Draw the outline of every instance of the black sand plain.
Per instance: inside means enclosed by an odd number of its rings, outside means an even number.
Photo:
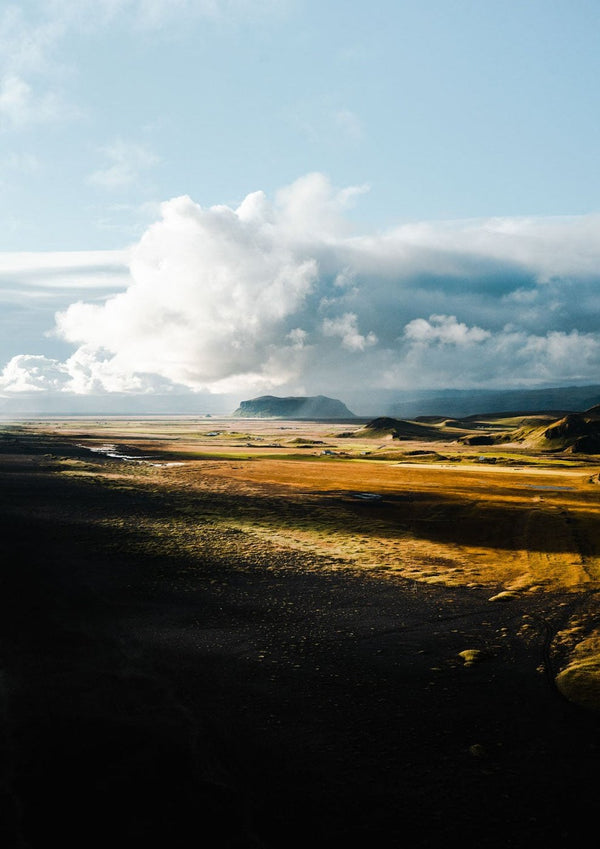
[[[130,487],[107,488],[92,479],[61,474],[52,458],[84,457],[74,443],[5,441],[0,458],[0,655],[2,710],[0,797],[2,846],[17,849],[205,846],[220,849],[328,849],[354,844],[372,847],[542,847],[587,844],[595,830],[599,788],[600,716],[568,702],[555,688],[550,640],[568,614],[573,597],[559,592],[489,604],[489,589],[447,588],[404,580],[384,580],[338,569],[318,554],[249,545],[243,534],[215,526],[196,500],[194,519],[205,543],[195,552],[147,541],[142,519],[185,515],[186,504],[174,495]],[[235,510],[231,494],[215,494],[209,506]],[[460,651],[479,650],[478,661],[469,666]]]

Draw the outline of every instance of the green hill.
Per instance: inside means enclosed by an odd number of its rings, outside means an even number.
[[[389,438],[397,440],[418,440],[429,441],[434,440],[447,441],[449,437],[448,431],[443,429],[446,422],[442,421],[440,425],[436,426],[426,421],[414,421],[384,417],[379,417],[367,423],[363,428],[356,431],[353,435],[360,438]]]
[[[587,413],[575,413],[569,414],[551,424],[534,427],[526,425],[516,430],[511,436],[513,441],[523,443],[528,447],[544,451],[595,454],[600,453],[600,418],[589,410]]]

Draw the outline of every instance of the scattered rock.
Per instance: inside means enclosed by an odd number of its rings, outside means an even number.
[[[496,594],[489,598],[488,601],[492,602],[499,601],[507,601],[518,597],[518,593],[510,591],[503,591]]]
[[[600,630],[595,628],[587,637],[576,644],[570,655],[568,663],[559,673],[555,679],[556,686],[565,698],[589,710],[600,711]],[[569,633],[576,638],[579,628],[574,628]]]
[[[485,654],[482,650],[476,649],[465,649],[458,654],[464,661],[464,666],[471,666],[485,658]]]
[[[597,657],[579,662],[575,662],[559,673],[555,680],[557,688],[568,700],[588,709],[596,711],[600,710],[600,665]]]

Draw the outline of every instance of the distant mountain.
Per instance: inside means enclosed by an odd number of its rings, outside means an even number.
[[[600,404],[600,384],[586,386],[571,386],[530,389],[496,390],[424,390],[420,392],[397,392],[395,398],[386,397],[386,402],[379,407],[388,416],[413,419],[417,416],[437,416],[462,418],[469,415],[498,412],[510,413],[553,411],[559,414],[584,411]]]
[[[316,396],[297,396],[280,397],[267,395],[241,402],[238,408],[232,414],[237,417],[254,418],[310,419],[352,419],[356,416],[339,400],[320,395]]]

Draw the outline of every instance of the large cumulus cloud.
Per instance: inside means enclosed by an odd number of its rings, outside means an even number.
[[[115,366],[124,372],[154,374],[196,390],[236,379],[280,382],[292,374],[296,345],[280,340],[287,320],[301,309],[317,278],[317,265],[313,257],[297,256],[270,221],[261,195],[252,195],[236,211],[224,206],[204,210],[185,196],[163,204],[161,221],[150,228],[133,251],[131,263],[132,282],[128,289],[101,305],[77,302],[57,316],[57,333],[64,339],[92,350],[103,350],[112,355]]]
[[[600,361],[600,333],[597,329],[600,300],[600,216],[415,223],[372,235],[354,233],[347,211],[366,187],[334,188],[322,174],[308,174],[269,199],[260,191],[248,195],[239,206],[202,207],[187,196],[164,203],[160,220],[151,226],[130,254],[130,281],[126,288],[101,302],[77,301],[56,315],[55,333],[75,350],[65,362],[18,355],[6,365],[0,384],[5,391],[135,392],[170,391],[250,392],[266,389],[339,393],[365,385],[370,388],[503,387],[598,381]]]

